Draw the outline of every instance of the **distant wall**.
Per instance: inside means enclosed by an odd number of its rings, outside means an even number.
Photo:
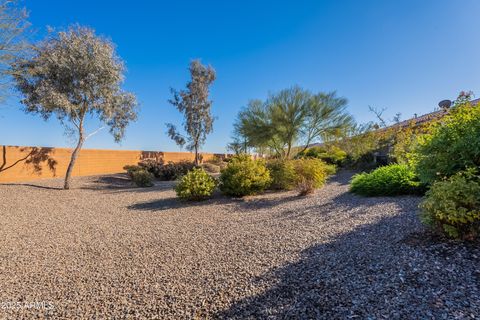
[[[5,182],[15,182],[58,177],[63,177],[65,173],[70,160],[72,149],[66,148],[29,147],[19,146],[0,146],[0,183]],[[194,154],[187,152],[166,152],[144,151],[105,150],[95,149],[83,149],[80,153],[75,165],[73,172],[73,176],[82,176],[108,174],[124,172],[123,167],[126,165],[133,165],[144,159],[155,159],[166,162],[171,161],[176,162],[183,160],[194,161]],[[213,158],[216,155],[222,157],[227,156],[224,154],[202,153],[203,161]]]

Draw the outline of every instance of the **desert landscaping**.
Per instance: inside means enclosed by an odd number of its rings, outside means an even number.
[[[343,319],[349,318],[408,319],[420,318],[475,319],[480,309],[478,280],[480,276],[480,251],[477,246],[437,242],[417,220],[417,208],[420,198],[414,196],[366,198],[347,193],[351,172],[342,172],[333,178],[312,197],[299,197],[293,192],[272,193],[232,200],[220,195],[201,203],[187,203],[177,200],[169,182],[158,182],[155,187],[143,189],[133,188],[123,175],[78,178],[78,188],[70,191],[61,190],[62,180],[50,180],[0,185],[2,221],[0,247],[4,248],[0,265],[1,301],[49,301],[51,309],[9,309],[5,316],[17,319],[39,317],[62,318],[139,318],[160,319],[227,318],[240,319],[277,318],[281,319],[304,318]]]

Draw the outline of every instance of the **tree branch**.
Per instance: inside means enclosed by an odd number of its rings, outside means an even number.
[[[103,126],[101,127],[87,135],[85,138],[85,140],[86,140],[97,133],[105,128],[105,126]]]

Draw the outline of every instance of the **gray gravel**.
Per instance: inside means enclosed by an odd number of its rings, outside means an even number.
[[[142,189],[131,188],[122,176],[76,178],[77,189],[66,191],[55,189],[63,184],[60,180],[41,181],[28,184],[0,184],[0,318],[15,319],[38,317],[58,319],[118,318],[174,319],[210,318],[327,319],[471,319],[480,317],[480,245],[440,241],[423,228],[417,218],[418,197],[362,198],[347,193],[350,173],[341,173],[313,196],[299,199],[294,193],[272,193],[240,200],[228,199],[218,195],[213,199],[198,204],[177,202],[170,183],[158,183],[154,188]]]

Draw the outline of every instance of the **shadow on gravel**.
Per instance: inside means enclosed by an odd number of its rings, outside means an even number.
[[[335,238],[329,243],[312,246],[302,252],[299,261],[275,269],[253,280],[252,285],[258,288],[267,288],[261,293],[236,301],[227,309],[214,314],[213,318],[224,319],[379,319],[457,318],[462,314],[475,317],[480,316],[479,284],[475,280],[475,270],[480,260],[480,254],[473,259],[458,255],[458,243],[447,257],[439,255],[431,247],[415,248],[401,242],[408,234],[404,227],[415,219],[414,215],[399,215],[382,219],[378,223],[362,226]]]
[[[167,190],[172,190],[175,184],[175,181],[162,181],[154,180],[154,187],[147,187],[143,188],[134,186],[131,181],[126,174],[122,173],[120,174],[100,176],[92,182],[89,182],[84,185],[80,187],[80,189],[89,190],[99,190],[112,191],[108,193],[132,192],[136,193],[155,192]]]
[[[341,170],[327,180],[332,183],[334,183],[340,185],[349,185],[350,181],[352,177],[356,172],[349,170]]]
[[[39,189],[54,190],[63,190],[63,188],[57,187],[52,187],[48,186],[38,185],[27,183],[1,183],[0,185],[3,186],[22,186],[35,188]]]
[[[195,207],[200,207],[212,205],[229,205],[232,210],[256,210],[273,208],[284,203],[297,200],[302,198],[295,195],[281,193],[277,194],[273,193],[267,195],[274,195],[274,197],[267,198],[263,196],[239,198],[232,198],[221,194],[217,192],[213,198],[202,201],[187,201],[181,200],[175,196],[152,201],[134,204],[128,207],[128,209],[148,211],[159,211],[182,208]]]
[[[311,215],[309,216],[335,217],[335,214],[339,212],[347,213],[350,217],[357,217],[369,213],[369,209],[374,207],[393,206],[401,212],[418,212],[418,205],[421,199],[420,197],[412,196],[384,197],[379,197],[371,198],[358,196],[349,192],[342,192],[325,202],[320,204],[306,205],[300,204],[304,207],[300,210],[296,209],[292,210],[285,210],[278,213],[279,218],[290,219],[295,219],[301,217]]]

